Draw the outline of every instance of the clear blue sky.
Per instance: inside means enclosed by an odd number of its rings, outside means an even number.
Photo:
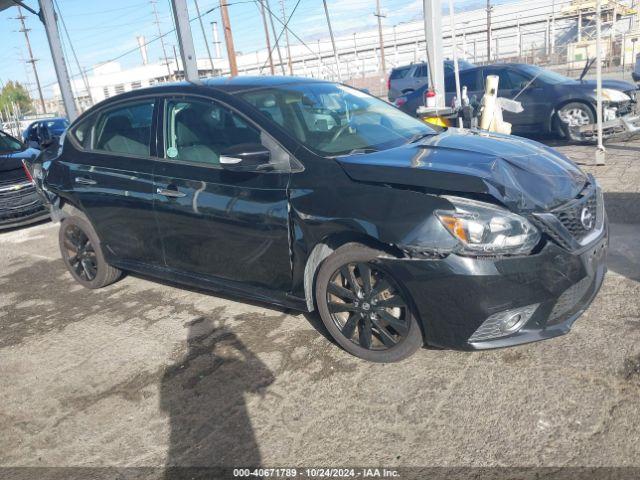
[[[153,23],[152,7],[149,0],[56,0],[83,69],[108,60],[136,47],[136,36],[144,35],[148,41],[157,35],[157,27]],[[18,8],[10,8],[0,13],[0,81],[16,80],[27,84],[35,97],[35,86],[31,66],[25,63],[27,51],[23,34],[19,32]],[[256,3],[252,0],[227,0],[237,51],[248,52],[263,48],[265,44],[261,18]],[[358,31],[375,25],[375,0],[328,0],[333,29],[338,33]],[[301,38],[310,39],[327,36],[322,0],[283,0],[287,16],[299,4],[289,25]],[[31,41],[42,85],[47,86],[56,81],[43,27],[35,16],[23,10],[30,33]],[[422,0],[381,0],[385,24],[390,25],[422,18]],[[170,0],[156,0],[163,33],[173,28],[170,10]],[[198,57],[206,57],[206,51],[199,23],[191,22]],[[211,42],[211,21],[220,21],[219,7],[203,16],[208,41]],[[456,9],[480,8],[486,2],[478,0],[455,0]],[[119,60],[124,67],[140,64],[140,53],[135,51]],[[157,62],[162,55],[159,41],[148,46],[150,62]],[[219,0],[198,0],[201,13],[219,6]],[[177,42],[175,35],[171,34],[164,38],[170,53]],[[67,61],[73,75],[78,71],[69,51]],[[271,9],[280,13],[280,0],[269,0]],[[196,17],[193,0],[189,0],[190,16]],[[26,0],[26,4],[37,10],[37,0]],[[502,0],[494,3],[505,3],[512,0]],[[45,88],[45,97],[51,92]]]

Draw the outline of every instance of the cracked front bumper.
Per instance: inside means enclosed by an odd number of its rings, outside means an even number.
[[[471,258],[451,255],[443,259],[381,259],[381,263],[406,287],[422,324],[426,343],[433,346],[476,350],[504,347],[542,340],[565,334],[594,299],[602,284],[606,270],[606,255],[608,244],[608,231],[606,227],[602,235],[579,253],[572,253],[549,241],[538,254],[522,257],[508,257],[492,259]],[[471,337],[488,318],[501,312],[522,308],[531,305],[538,305],[534,313],[521,328],[512,333],[479,341],[469,341]]]

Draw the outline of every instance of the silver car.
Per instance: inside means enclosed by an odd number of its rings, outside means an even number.
[[[422,62],[394,68],[391,70],[388,81],[388,98],[392,103],[398,97],[408,94],[427,84],[429,80],[428,71],[428,63]],[[445,76],[454,71],[454,62],[451,60],[444,60]],[[475,65],[465,60],[459,59],[458,62],[460,71],[475,67]]]

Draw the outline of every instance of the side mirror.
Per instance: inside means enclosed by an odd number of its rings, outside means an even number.
[[[220,164],[226,169],[230,170],[247,171],[251,171],[267,169],[271,155],[269,150],[264,146],[260,144],[246,143],[232,146],[222,151],[219,160]]]

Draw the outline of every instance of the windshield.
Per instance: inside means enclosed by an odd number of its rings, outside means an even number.
[[[66,129],[69,125],[69,122],[65,119],[56,119],[54,120],[44,121],[44,126],[45,124],[48,129],[55,131],[62,131]]]
[[[558,84],[571,83],[576,81],[561,74],[532,65],[523,65],[519,67],[525,72],[541,81],[541,82],[554,85]]]
[[[0,132],[0,153],[20,151],[23,149],[23,145],[19,141],[12,137],[1,131]]]
[[[323,156],[336,156],[356,152],[363,153],[388,149],[398,146],[425,135],[437,133],[421,121],[406,114],[387,103],[360,91],[342,85],[327,83],[284,86],[243,93],[239,95],[254,107],[284,128],[309,149]]]

